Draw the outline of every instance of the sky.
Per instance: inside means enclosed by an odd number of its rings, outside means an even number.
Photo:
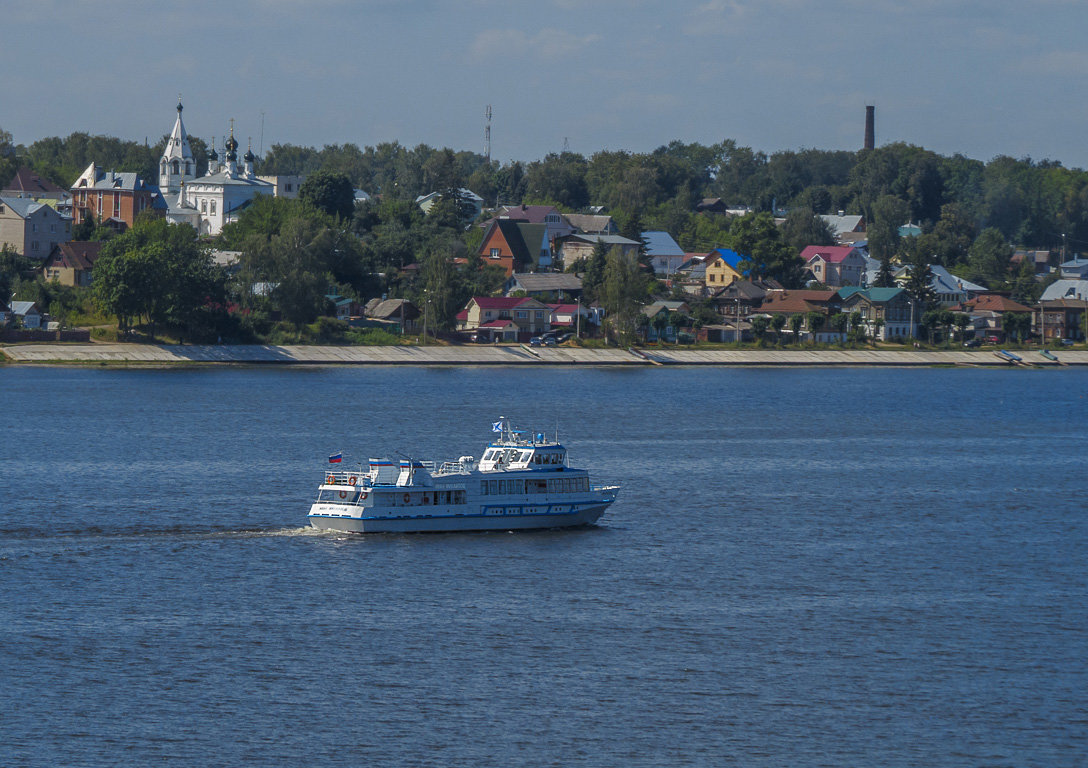
[[[0,46],[8,66],[0,84],[0,126],[22,144],[79,131],[153,142],[171,131],[179,92],[189,133],[221,142],[232,117],[241,147],[252,137],[254,152],[278,143],[372,145],[387,141],[484,152],[485,108],[492,105],[492,158],[532,161],[565,148],[588,155],[600,150],[648,151],[674,140],[711,144],[727,139],[766,152],[804,148],[856,150],[862,146],[866,104],[876,106],[876,144],[904,141],[946,155],[957,153],[985,161],[999,155],[1057,160],[1067,167],[1088,168],[1088,3],[1083,0],[821,0],[709,0],[692,2],[652,0],[236,0],[229,2],[142,0],[0,0]]]

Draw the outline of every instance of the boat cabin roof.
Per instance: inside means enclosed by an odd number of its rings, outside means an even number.
[[[529,443],[515,444],[503,442],[489,444],[480,462],[480,471],[491,471],[521,469],[539,469],[544,470],[557,468],[566,465],[566,448],[558,443],[535,444]]]

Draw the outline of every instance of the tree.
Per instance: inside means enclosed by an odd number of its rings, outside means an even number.
[[[646,293],[646,279],[633,255],[623,253],[620,248],[614,247],[609,250],[600,291],[600,301],[606,312],[606,322],[611,329],[618,344],[626,346],[634,340],[637,316],[641,314],[639,306]]]
[[[883,195],[876,200],[872,207],[873,217],[867,228],[867,233],[870,251],[874,258],[883,259],[895,255],[900,243],[899,229],[906,221],[909,215],[908,205],[899,198],[892,195]]]
[[[1002,314],[1002,327],[1005,332],[1007,337],[1013,337],[1021,344],[1030,331],[1031,323],[1031,317],[1029,314],[1020,312],[1006,312]]]
[[[932,271],[924,255],[916,254],[914,260],[908,267],[908,277],[904,287],[912,302],[912,321],[918,319],[935,300],[935,294],[932,284],[933,278]]]
[[[603,240],[598,240],[594,246],[585,267],[585,271],[582,277],[583,292],[587,299],[591,301],[597,298],[602,281],[603,282],[609,248]]]
[[[861,311],[855,310],[849,314],[849,324],[852,335],[855,341],[864,341],[864,331],[862,327],[863,318]]]
[[[1021,264],[1016,277],[1012,283],[1011,299],[1026,305],[1031,305],[1038,301],[1043,289],[1042,285],[1036,280],[1034,266],[1028,258],[1024,258]]]
[[[965,336],[966,330],[971,323],[971,319],[969,315],[965,313],[953,313],[952,324],[957,328],[959,340],[963,341]]]
[[[810,332],[813,338],[813,343],[815,344],[817,334],[823,327],[828,317],[824,313],[816,311],[811,311],[805,316],[807,321]]]
[[[997,289],[1008,280],[1010,263],[1013,251],[1001,231],[991,226],[981,232],[969,249],[967,279],[986,285],[989,289]]]
[[[845,343],[845,332],[850,318],[847,315],[840,312],[831,316],[830,321],[831,325],[839,335],[840,343]]]
[[[769,317],[762,315],[753,315],[750,319],[750,323],[755,340],[762,345],[764,340],[764,336],[770,323]]]
[[[827,223],[816,215],[811,208],[806,207],[792,208],[787,215],[781,229],[782,237],[792,250],[799,253],[808,245],[828,246],[835,245],[835,239]]]
[[[874,283],[874,287],[881,287],[883,288],[894,287],[895,283],[894,277],[894,273],[891,266],[891,261],[889,256],[884,256],[880,261],[880,265]]]
[[[326,213],[331,216],[346,220],[351,218],[354,212],[354,188],[350,178],[344,174],[326,171],[318,171],[308,176],[299,189],[299,199]]]
[[[788,324],[793,335],[793,343],[800,343],[800,335],[801,329],[804,324],[805,318],[804,314],[797,313],[789,316]]]
[[[787,318],[785,314],[777,313],[772,316],[771,325],[775,333],[775,338],[776,344],[781,344],[781,333],[787,323]]]
[[[208,304],[221,304],[224,298],[222,277],[211,261],[208,249],[198,241],[195,230],[187,225],[173,225],[156,218],[139,218],[131,229],[107,243],[95,264],[94,297],[99,306],[117,316],[120,330],[130,329],[133,320],[144,318],[149,323],[152,339],[159,324],[169,323],[192,336],[199,316]]]
[[[749,277],[772,278],[788,288],[799,288],[803,283],[803,263],[799,256],[784,242],[772,216],[768,213],[756,213],[739,217],[733,220],[730,228],[728,245],[743,257],[741,268]]]

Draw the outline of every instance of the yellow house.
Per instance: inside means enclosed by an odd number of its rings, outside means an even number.
[[[706,286],[718,288],[727,286],[742,277],[737,267],[742,259],[735,251],[718,248],[709,252],[706,263]]]

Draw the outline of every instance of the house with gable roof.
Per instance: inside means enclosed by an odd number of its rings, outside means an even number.
[[[157,186],[147,183],[137,173],[120,173],[113,171],[105,171],[92,162],[79,177],[71,189],[73,197],[73,222],[78,225],[91,216],[97,222],[121,231],[132,226],[137,215],[145,211],[150,211],[155,214],[165,216],[168,206]]]
[[[843,287],[838,293],[841,303],[840,311],[844,314],[859,312],[867,337],[883,340],[908,338],[916,336],[921,313],[916,308],[912,314],[911,306],[912,302],[908,293],[902,287],[876,288]]]
[[[503,288],[503,294],[509,296],[520,291],[529,296],[543,300],[575,299],[582,295],[582,280],[577,274],[562,272],[544,272],[540,273],[516,273],[510,276]]]
[[[660,275],[671,276],[687,261],[687,254],[676,242],[669,233],[662,231],[643,231],[641,235],[649,261],[656,274]]]
[[[611,215],[603,214],[563,214],[563,218],[571,227],[573,232],[585,234],[598,234],[615,235],[619,233],[619,229]]]
[[[0,197],[0,248],[8,244],[18,253],[32,259],[41,260],[48,256],[56,244],[69,241],[71,235],[72,220],[47,204],[36,202],[32,199],[20,197]]]
[[[624,256],[636,255],[642,243],[617,235],[606,235],[574,233],[557,240],[558,251],[561,261],[566,265],[570,265],[579,259],[587,259],[591,256],[596,243],[601,242],[609,249],[619,247]]]
[[[1033,315],[1033,309],[1002,295],[996,294],[982,294],[961,304],[952,306],[950,311],[966,313],[971,319],[971,327],[976,337],[996,338],[1000,343],[1006,340],[1006,332],[1003,326],[1003,317],[1005,313]]]
[[[865,217],[860,215],[846,215],[840,210],[837,215],[820,215],[819,218],[827,225],[836,241],[841,245],[852,244],[867,240]]]
[[[55,208],[62,214],[67,216],[71,216],[71,194],[51,181],[39,175],[24,165],[16,173],[0,191],[0,197],[18,197],[27,198],[40,203],[45,203]]]
[[[723,248],[715,248],[709,252],[706,262],[706,285],[708,289],[716,289],[730,284],[742,278],[740,265],[744,258],[734,250]]]
[[[42,327],[42,315],[35,302],[25,301],[12,301],[10,305],[12,313],[20,322],[24,329],[37,329]]]
[[[547,231],[547,236],[550,244],[556,239],[573,233],[575,229],[571,224],[556,207],[549,205],[522,205],[514,206],[501,206],[496,212],[496,216],[480,225],[486,229],[495,219],[508,219],[525,223],[544,225]]]
[[[457,331],[475,331],[478,339],[483,335],[509,340],[527,341],[532,337],[550,330],[552,310],[547,304],[531,297],[473,297],[457,316]]]
[[[44,280],[57,282],[62,285],[85,287],[91,285],[94,265],[104,243],[96,241],[70,241],[56,245],[42,265],[40,272]]]
[[[551,246],[547,236],[547,229],[544,225],[499,218],[492,220],[485,232],[484,237],[477,252],[487,263],[502,266],[508,278],[516,272],[525,272],[546,270],[552,266]]]
[[[861,286],[866,267],[866,261],[860,250],[852,246],[818,246],[810,245],[803,249],[800,256],[805,263],[805,267],[817,282],[832,287]]]

